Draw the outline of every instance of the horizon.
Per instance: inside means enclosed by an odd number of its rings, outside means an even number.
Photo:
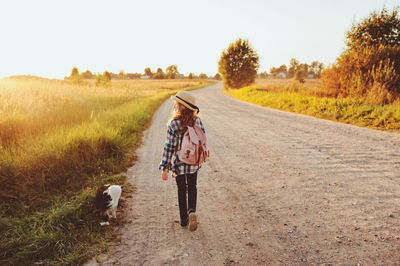
[[[2,61],[0,69],[0,78],[15,75],[28,75],[61,79],[70,75],[72,68],[76,66],[81,73],[89,69],[93,74],[109,71],[118,74],[120,70],[130,73],[143,73],[145,68],[149,67],[155,72],[159,66],[164,70],[167,66],[176,64],[180,73],[186,76],[191,72],[199,76],[201,72],[213,77],[218,71],[217,65],[221,52],[238,38],[248,39],[260,57],[260,72],[268,71],[272,67],[278,67],[284,64],[288,65],[291,57],[309,65],[312,61],[322,62],[326,66],[334,62],[345,48],[345,32],[350,29],[353,23],[357,23],[374,11],[379,11],[384,7],[391,10],[400,3],[394,0],[367,0],[324,2],[313,0],[299,2],[291,0],[278,2],[255,0],[244,3],[238,0],[204,1],[200,3],[192,1],[175,0],[166,2],[162,1],[114,1],[111,5],[105,1],[68,1],[56,2],[48,0],[33,1],[9,1],[1,3],[0,18],[2,37],[5,41],[0,44],[0,57]]]

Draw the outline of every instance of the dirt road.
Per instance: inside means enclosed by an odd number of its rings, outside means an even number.
[[[162,181],[158,168],[166,133],[166,124],[172,109],[172,101],[168,100],[156,113],[150,129],[145,132],[144,143],[138,151],[138,162],[128,172],[130,182],[137,187],[136,193],[128,201],[131,210],[125,215],[129,222],[121,229],[121,242],[111,248],[109,254],[100,257],[102,264],[143,265],[218,265],[228,264],[261,265],[343,264],[350,265],[385,265],[400,264],[400,135],[357,127],[261,107],[236,100],[222,93],[222,85],[218,84],[193,92],[196,96],[211,148],[211,158],[199,172],[198,185],[198,203],[199,227],[194,233],[181,228],[178,222],[178,204],[175,180]]]

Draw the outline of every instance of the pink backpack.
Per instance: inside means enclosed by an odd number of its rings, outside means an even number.
[[[200,168],[203,163],[209,156],[209,150],[207,144],[207,139],[204,133],[200,127],[195,124],[193,128],[188,126],[187,130],[184,134],[182,139],[181,148],[177,153],[179,160],[187,164],[192,165],[198,165]]]

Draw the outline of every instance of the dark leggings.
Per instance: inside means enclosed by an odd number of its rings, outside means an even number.
[[[196,212],[197,190],[197,185],[196,187],[197,179],[197,171],[192,174],[188,174],[178,175],[175,177],[177,185],[178,191],[178,197],[180,216],[181,222],[185,222],[188,217],[188,212]],[[186,199],[186,192],[188,195],[188,205]]]

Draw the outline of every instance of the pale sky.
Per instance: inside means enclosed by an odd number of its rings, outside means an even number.
[[[333,63],[345,47],[345,33],[351,26],[353,21],[358,22],[375,10],[380,10],[385,7],[392,11],[394,6],[400,5],[400,0],[221,0],[141,0],[112,0],[108,1],[94,0],[25,0],[0,0],[0,77],[12,75],[27,74],[53,78],[62,78],[69,75],[73,67],[77,66],[81,72],[88,69],[95,73],[102,73],[106,70],[117,73],[121,70],[130,73],[143,73],[145,68],[149,67],[155,71],[160,66],[163,70],[171,64],[177,64],[179,72],[186,75],[190,72],[214,75],[217,71],[217,63],[222,51],[239,37],[248,39],[260,56],[261,71],[289,63],[290,58],[297,58],[300,62],[309,63],[315,60],[326,64]]]

